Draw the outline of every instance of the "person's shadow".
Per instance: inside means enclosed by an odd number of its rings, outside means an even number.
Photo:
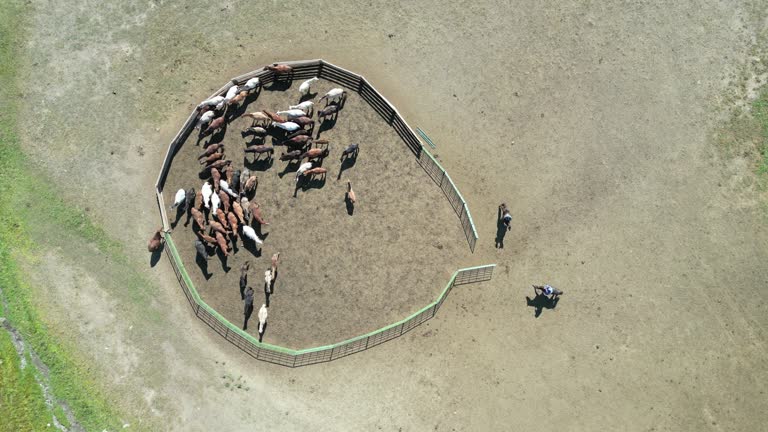
[[[159,261],[162,255],[162,251],[164,247],[164,242],[156,251],[152,252],[150,259],[150,265],[151,267],[155,267]]]
[[[495,248],[504,248],[504,239],[508,230],[507,226],[504,222],[502,218],[502,211],[500,206],[498,210],[497,221],[497,229],[495,241]]]
[[[212,273],[209,272],[208,267],[208,260],[203,258],[198,254],[196,254],[196,263],[203,273],[203,277],[204,276],[206,280],[208,280],[212,277]]]
[[[532,299],[526,295],[527,306],[534,307],[535,311],[535,318],[539,317],[544,309],[555,309],[559,301],[559,296],[552,299],[547,296],[543,294],[538,294]]]

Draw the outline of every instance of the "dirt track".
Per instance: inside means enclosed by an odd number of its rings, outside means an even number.
[[[136,270],[149,273],[157,285],[148,288],[154,299],[138,308],[108,276],[111,266],[103,257],[72,256],[67,249],[53,249],[34,280],[52,301],[40,305],[64,338],[80,349],[122,409],[169,429],[374,430],[759,430],[768,420],[766,351],[768,234],[762,209],[732,183],[740,160],[724,160],[710,139],[726,108],[721,95],[737,92],[756,36],[767,29],[762,2],[599,3],[567,2],[470,3],[348,4],[321,2],[302,5],[302,10],[236,1],[198,6],[122,1],[119,6],[83,0],[54,3],[36,1],[25,61],[31,86],[25,90],[24,145],[65,197],[84,208],[127,247]],[[192,316],[165,259],[150,270],[144,242],[158,222],[152,187],[166,146],[192,107],[231,77],[273,60],[322,57],[364,75],[401,110],[408,123],[428,130],[446,167],[469,202],[482,239],[475,254],[461,264],[499,263],[494,282],[455,290],[434,320],[396,341],[327,365],[291,370],[254,361],[227,344]],[[536,319],[526,303],[531,283],[548,282],[567,291],[557,308]],[[504,250],[493,249],[496,205],[504,199],[512,208],[514,228]],[[244,376],[250,391],[225,386],[226,375]],[[143,325],[145,313],[163,317],[160,325]],[[227,24],[210,32],[212,22]]]
[[[255,201],[261,204],[265,218],[271,224],[264,227],[265,243],[261,249],[246,248],[240,240],[229,258],[213,256],[208,263],[207,273],[196,263],[192,222],[184,229],[186,217],[182,217],[173,233],[187,268],[203,299],[232,323],[242,327],[243,304],[239,292],[240,266],[250,260],[249,284],[256,290],[256,308],[266,301],[263,294],[263,275],[273,253],[281,252],[280,272],[269,306],[268,333],[263,341],[293,348],[307,348],[333,343],[372,331],[404,318],[432,302],[442,290],[453,272],[465,262],[469,249],[459,221],[442,192],[423,170],[398,136],[364,100],[351,91],[335,123],[318,124],[312,136],[329,140],[330,155],[322,163],[329,171],[324,180],[318,179],[297,189],[295,180],[298,163],[280,162],[278,157],[287,147],[275,145],[275,154],[271,163],[263,156],[255,164],[253,153],[243,160],[243,150],[253,137],[244,138],[240,132],[252,123],[246,118],[234,118],[224,133],[198,141],[198,133],[193,133],[175,156],[164,188],[165,202],[171,202],[178,188],[200,187],[198,155],[210,138],[223,143],[235,170],[250,168],[260,179]],[[298,82],[290,88],[274,90],[269,86],[239,112],[250,112],[266,109],[277,111],[297,102]],[[341,171],[340,153],[350,143],[359,143],[361,150],[355,163]],[[347,179],[353,180],[358,202],[350,216],[344,199]],[[316,101],[336,84],[322,80],[313,85]],[[254,316],[248,331],[257,336],[258,320]],[[270,145],[282,138],[281,134],[268,135],[265,142]],[[173,222],[179,213],[171,212],[169,216]]]

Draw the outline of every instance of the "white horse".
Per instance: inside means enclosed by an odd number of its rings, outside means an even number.
[[[254,229],[248,225],[243,225],[242,227],[243,235],[253,241],[258,245],[262,245],[263,244],[263,240],[258,237]]]
[[[328,103],[335,101],[340,101],[346,97],[346,91],[341,88],[333,88],[324,95],[320,100],[326,99]]]
[[[273,122],[272,121],[271,126],[279,128],[289,132],[293,132],[301,128],[299,125],[293,122],[277,123],[279,122]]]
[[[228,183],[223,179],[220,179],[219,184],[220,188],[226,192],[228,194],[234,198],[238,198],[238,194],[237,194],[230,188]]]
[[[306,116],[306,114],[303,110],[299,109],[288,109],[290,110],[282,111],[278,111],[276,114],[282,117],[284,117],[290,120],[292,119]]]
[[[202,114],[195,128],[199,129],[204,125],[208,124],[213,118],[215,114],[214,111],[206,111],[206,112]]]
[[[173,209],[177,207],[182,203],[184,202],[186,197],[186,193],[183,189],[179,189],[176,193],[173,205],[170,206],[170,209]]]
[[[262,334],[268,317],[268,313],[267,309],[266,304],[263,304],[260,309],[258,313],[259,323],[259,333]]]
[[[319,80],[319,78],[315,77],[305,81],[301,84],[299,89],[300,95],[300,96],[304,96],[308,94],[310,90],[311,85]]]
[[[213,193],[211,196],[212,211],[214,214],[219,207],[221,202],[221,201],[218,195],[218,194]]]
[[[306,113],[307,114],[310,118],[313,112],[313,105],[314,105],[312,101],[306,101],[297,105],[289,106],[289,110],[297,109],[302,111]]]
[[[220,109],[219,107],[223,106],[223,105],[225,98],[222,96],[216,96],[201,102],[198,106],[198,108],[202,108],[206,106],[212,106],[217,108],[215,109]]]
[[[240,91],[246,91],[250,92],[251,91],[260,85],[260,81],[258,77],[257,77],[249,79],[243,86],[242,86]]]
[[[205,207],[210,209],[210,199],[213,194],[212,186],[207,182],[206,182],[202,185],[201,190],[201,191],[204,201],[204,203]]]

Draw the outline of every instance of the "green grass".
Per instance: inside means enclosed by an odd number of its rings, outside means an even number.
[[[757,162],[757,174],[763,176],[768,175],[768,89],[763,89],[757,100],[753,103],[752,112],[752,116],[757,123],[758,135],[756,138],[756,147],[758,155]]]
[[[0,182],[3,186],[3,192],[0,196],[0,285],[8,304],[7,318],[19,331],[49,369],[51,389],[56,397],[67,402],[72,409],[78,422],[88,430],[120,429],[122,422],[85,365],[71,348],[60,342],[34,305],[35,294],[32,287],[21,271],[19,263],[21,259],[33,260],[39,251],[33,233],[42,228],[42,232],[64,231],[96,246],[100,252],[119,261],[126,261],[121,255],[119,245],[108,238],[102,230],[92,224],[83,212],[68,206],[58,197],[53,187],[42,179],[23,154],[17,133],[18,99],[18,76],[19,64],[16,49],[22,43],[25,13],[19,1],[4,2],[0,12]],[[0,430],[39,430],[53,418],[43,401],[42,394],[33,377],[34,368],[30,363],[24,371],[19,370],[19,361],[6,332],[0,332],[6,336],[0,341],[3,363],[0,378],[0,392],[4,404],[0,409]],[[64,415],[58,408],[57,417]],[[5,405],[8,400],[15,401],[10,405]]]
[[[21,370],[21,362],[11,341],[10,334],[3,329],[0,333],[0,432],[10,432],[36,430],[44,430],[47,424],[52,423],[52,418],[45,404],[42,391],[34,377],[34,368],[29,365]]]

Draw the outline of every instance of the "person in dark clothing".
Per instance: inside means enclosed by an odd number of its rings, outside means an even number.
[[[498,207],[497,226],[497,231],[495,243],[496,248],[503,248],[504,246],[503,241],[507,231],[511,230],[511,223],[512,217],[508,208],[504,202]]]
[[[249,318],[252,314],[254,307],[253,308],[254,291],[252,287],[247,287],[244,298],[244,321],[243,330],[247,330],[247,326]]]

